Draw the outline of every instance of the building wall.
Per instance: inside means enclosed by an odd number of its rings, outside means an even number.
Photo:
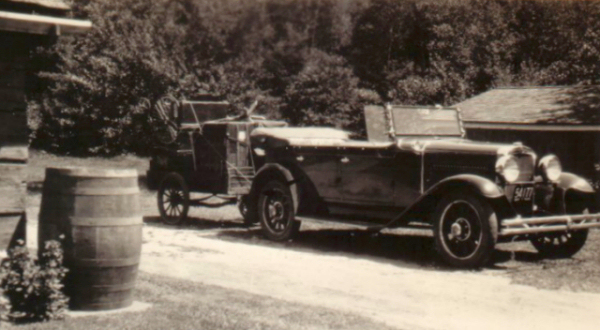
[[[26,95],[29,79],[31,75],[32,64],[29,58],[30,51],[39,44],[40,37],[21,33],[5,32],[0,31],[0,43],[2,47],[0,51],[0,248],[6,248],[11,240],[24,237],[25,203],[26,190],[25,181],[25,169],[27,165],[28,147],[28,136],[26,106]]]
[[[29,134],[27,126],[26,95],[36,87],[35,73],[39,70],[37,63],[31,59],[30,54],[36,48],[49,46],[55,42],[58,35],[84,33],[91,28],[91,21],[66,18],[69,8],[67,4],[61,1],[16,1],[0,0],[0,10],[3,14],[0,18],[0,94],[0,249],[7,246],[7,241],[13,242],[19,238],[24,238],[25,220],[25,202],[26,190],[25,179],[28,154]]]
[[[557,155],[560,159],[563,166],[563,170],[577,174],[584,177],[595,185],[597,190],[600,185],[600,132],[546,131],[533,131],[502,129],[493,129],[487,128],[483,129],[467,128],[467,137],[474,140],[486,141],[505,142],[509,143],[519,141],[535,150],[539,158],[550,153]]]

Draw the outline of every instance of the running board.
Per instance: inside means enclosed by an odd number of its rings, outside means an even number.
[[[384,225],[361,221],[350,220],[333,217],[295,216],[296,219],[300,221],[316,223],[334,223],[341,224],[357,228],[365,229],[366,231],[375,232],[379,232],[383,231],[387,233],[409,236],[414,236],[433,237],[433,231],[430,225],[417,224],[412,226],[408,225],[406,226],[389,228]]]
[[[333,217],[328,217],[300,216],[296,215],[294,219],[301,221],[317,223],[337,223],[360,228],[371,230],[378,230],[383,228],[383,225],[360,221],[341,219]]]

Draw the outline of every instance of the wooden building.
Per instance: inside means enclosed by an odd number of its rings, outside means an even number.
[[[455,105],[461,109],[468,139],[507,142],[520,141],[533,148],[540,157],[548,153],[556,154],[561,160],[564,170],[581,175],[593,183],[596,189],[600,188],[600,86],[564,86],[560,87],[530,87],[496,88]]]
[[[25,188],[24,177],[28,156],[28,136],[26,106],[26,95],[35,74],[34,65],[31,60],[31,52],[37,47],[51,44],[61,34],[86,32],[92,25],[89,21],[67,18],[70,8],[61,0],[0,0],[0,71],[0,249],[6,248],[8,242],[24,234],[25,208]]]

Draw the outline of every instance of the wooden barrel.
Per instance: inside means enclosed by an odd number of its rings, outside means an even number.
[[[136,169],[71,168],[47,168],[44,184],[39,218],[38,247],[41,252],[45,241],[53,239],[60,239],[64,248],[65,265],[69,270],[65,283],[65,292],[70,298],[70,308],[76,310],[104,310],[122,308],[132,304],[132,293],[137,275],[141,251],[143,222],[140,210],[139,199],[138,177]]]

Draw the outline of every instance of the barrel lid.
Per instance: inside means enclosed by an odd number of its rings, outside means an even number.
[[[124,177],[138,177],[137,170],[132,168],[124,168],[120,169],[114,168],[81,167],[76,166],[67,166],[63,167],[50,167],[46,168],[46,176],[53,175],[58,175],[74,177],[103,177],[107,178]]]

